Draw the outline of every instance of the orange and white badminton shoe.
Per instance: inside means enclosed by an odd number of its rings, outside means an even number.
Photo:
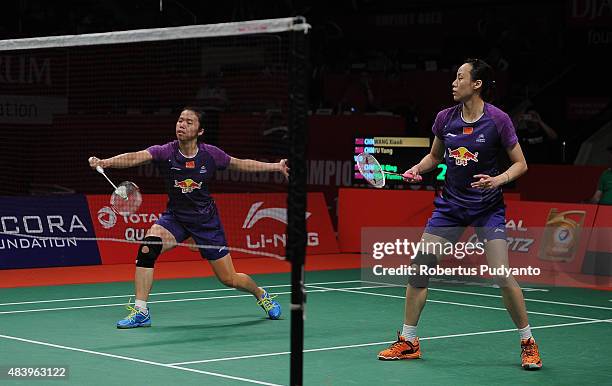
[[[388,348],[382,351],[378,355],[378,360],[394,360],[413,359],[417,359],[421,358],[421,353],[419,341],[418,336],[411,341],[407,340],[402,336],[398,330],[398,340],[395,342]]]
[[[538,347],[532,336],[528,339],[521,340],[521,357],[522,365],[523,369],[528,370],[538,370],[542,367],[542,363],[539,352]]]

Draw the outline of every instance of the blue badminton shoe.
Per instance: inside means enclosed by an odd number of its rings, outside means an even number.
[[[141,327],[151,327],[151,319],[149,310],[147,307],[146,313],[141,310],[128,305],[126,307],[130,312],[125,318],[118,321],[116,325],[118,329],[125,329]]]
[[[270,319],[276,320],[281,317],[281,306],[277,301],[273,300],[277,296],[270,296],[264,288],[264,295],[256,303],[261,306],[268,315]]]

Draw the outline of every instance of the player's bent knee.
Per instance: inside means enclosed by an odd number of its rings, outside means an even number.
[[[415,268],[415,272],[409,276],[408,282],[411,287],[416,288],[426,288],[428,287],[430,275],[428,274],[429,269],[437,267],[437,258],[435,254],[428,254],[418,253],[412,261],[411,266]]]
[[[138,267],[153,268],[155,264],[157,257],[161,254],[162,248],[162,238],[155,236],[146,236],[143,241],[145,242],[140,246],[137,257],[136,266]]]

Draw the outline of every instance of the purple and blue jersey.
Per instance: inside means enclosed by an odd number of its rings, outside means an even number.
[[[444,195],[450,202],[463,207],[476,209],[493,205],[503,200],[501,188],[485,190],[471,187],[471,183],[477,180],[473,176],[477,174],[484,174],[492,176],[498,175],[497,164],[497,157],[499,152],[515,145],[518,141],[514,127],[508,115],[498,108],[488,103],[484,103],[484,113],[477,121],[470,123],[463,121],[461,104],[441,111],[436,117],[432,130],[436,137],[445,143],[445,163],[447,167],[446,173]]]
[[[493,176],[498,175],[497,164],[497,157],[500,151],[514,146],[518,141],[514,127],[508,115],[493,105],[485,103],[483,115],[475,122],[468,123],[463,120],[461,104],[441,111],[436,117],[432,130],[436,137],[445,144],[445,163],[447,167],[443,196],[434,199],[435,209],[427,224],[425,232],[440,236],[450,241],[456,241],[461,235],[465,227],[471,225],[477,228],[476,232],[481,240],[505,239],[505,210],[501,188],[491,189],[472,188],[471,183],[477,180],[473,175],[482,174]]]
[[[196,154],[190,158],[181,153],[178,140],[162,145],[151,146],[146,150],[151,154],[154,163],[159,169],[165,184],[169,199],[166,211],[156,223],[170,232],[179,243],[191,236],[200,247],[200,252],[202,256],[210,260],[215,260],[224,256],[228,253],[227,244],[223,228],[213,200],[207,186],[217,170],[222,170],[228,168],[230,161],[230,156],[217,147],[211,145],[200,143]]]
[[[207,186],[217,170],[222,170],[228,167],[231,157],[217,147],[202,143],[198,144],[198,151],[193,157],[187,157],[180,152],[178,140],[162,145],[151,146],[146,150],[153,156],[153,161],[159,169],[165,184],[169,198],[167,210],[183,222],[200,222],[209,215],[211,207],[214,203]]]

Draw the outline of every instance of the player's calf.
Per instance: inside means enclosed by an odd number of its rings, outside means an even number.
[[[411,265],[415,270],[415,272],[409,276],[408,281],[409,285],[414,288],[427,288],[429,283],[430,276],[428,270],[437,267],[437,259],[436,255],[432,254],[425,254],[419,252],[412,261]]]

